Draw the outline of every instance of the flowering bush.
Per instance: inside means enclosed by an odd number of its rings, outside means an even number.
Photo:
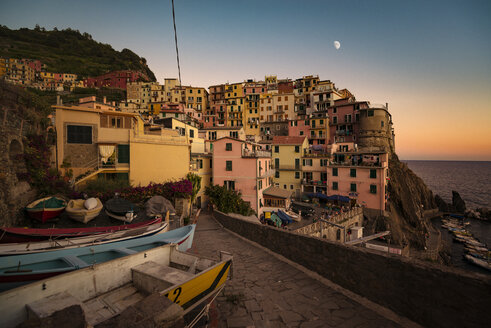
[[[114,193],[119,193],[120,197],[128,200],[134,203],[138,204],[138,203],[142,204],[155,195],[160,195],[168,199],[183,198],[187,198],[191,197],[192,191],[192,185],[190,181],[185,179],[173,182],[167,182],[162,184],[152,183],[146,186],[130,187],[126,187],[121,189],[117,189],[104,191],[98,191],[89,185],[89,188],[85,190],[89,196],[100,198],[103,202],[114,197]]]

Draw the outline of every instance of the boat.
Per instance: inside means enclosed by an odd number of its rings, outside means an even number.
[[[0,227],[0,243],[12,243],[31,242],[43,240],[54,240],[64,238],[72,238],[86,236],[96,234],[101,234],[114,232],[136,228],[151,225],[162,221],[162,217],[156,217],[149,220],[136,223],[113,226],[90,227],[78,228],[48,228],[44,229],[13,227]]]
[[[474,264],[483,268],[491,271],[491,263],[488,261],[477,258],[470,255],[465,255],[465,258],[470,262]]]
[[[83,199],[73,199],[69,201],[66,210],[68,216],[72,219],[86,224],[87,223],[99,215],[99,214],[103,208],[103,205],[99,198],[91,198],[87,200]],[[95,203],[93,208],[87,208],[87,202],[91,202],[91,201]]]
[[[286,214],[293,220],[299,222],[301,221],[301,216],[290,210],[284,210],[285,214]]]
[[[42,279],[34,283],[0,293],[0,313],[2,313],[2,327],[15,327],[27,320],[28,316],[41,317],[43,312],[46,316],[70,306],[81,307],[86,321],[85,326],[95,326],[99,324],[106,326],[118,326],[118,321],[124,318],[125,311],[131,306],[137,307],[150,297],[167,298],[168,305],[178,309],[184,318],[202,308],[206,309],[223,288],[230,273],[233,259],[229,254],[222,252],[220,262],[184,252],[174,244],[161,246],[138,253],[96,264],[90,267],[54,277]],[[157,311],[154,315],[161,316],[166,309],[153,306],[150,312]],[[68,320],[63,316],[60,320]]]
[[[278,217],[282,220],[283,224],[287,225],[288,224],[292,223],[294,221],[291,218],[282,211],[280,210],[278,210],[277,213]]]
[[[91,235],[81,237],[41,241],[36,242],[16,243],[8,243],[0,244],[0,256],[7,256],[28,254],[53,251],[63,249],[77,248],[81,247],[98,245],[113,242],[144,237],[165,231],[168,229],[168,222],[159,222],[152,225],[144,226],[131,229],[108,233]]]
[[[115,197],[108,200],[105,204],[105,211],[107,215],[113,218],[129,223],[137,216],[134,212],[138,207],[129,201],[119,197]]]
[[[58,217],[63,211],[66,208],[67,204],[65,200],[59,197],[50,196],[43,198],[39,199],[27,205],[25,209],[28,215],[32,218],[40,221],[43,223],[51,219]]]
[[[38,280],[90,266],[95,264],[100,263],[157,247],[163,244],[172,243],[177,243],[180,250],[185,251],[191,247],[195,229],[195,225],[191,225],[166,232],[140,238],[108,243],[99,245],[57,250],[48,252],[0,257],[0,291],[9,289]]]

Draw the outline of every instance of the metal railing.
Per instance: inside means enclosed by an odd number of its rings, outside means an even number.
[[[259,150],[255,150],[243,149],[242,152],[242,157],[271,157],[271,152],[269,151]]]

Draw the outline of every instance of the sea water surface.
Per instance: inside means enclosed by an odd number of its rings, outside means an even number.
[[[425,181],[427,185],[434,193],[439,195],[446,201],[451,203],[452,194],[452,190],[458,191],[462,198],[465,202],[468,209],[473,209],[484,207],[491,209],[491,162],[440,161],[427,161],[403,160],[409,167],[414,172]],[[446,229],[441,227],[441,219],[436,219],[432,222],[437,228],[441,229],[443,239],[450,246],[451,258],[453,266],[480,273],[491,273],[486,270],[471,264],[463,258],[464,252],[464,245],[459,243],[453,242],[452,234]],[[470,219],[470,224],[467,228],[476,238],[491,248],[491,222],[482,221],[474,219]]]

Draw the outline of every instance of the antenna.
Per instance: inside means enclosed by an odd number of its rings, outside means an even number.
[[[174,2],[174,0],[171,0],[172,4],[173,23],[175,35],[175,41],[177,60],[178,69],[179,79],[179,85],[182,86],[181,78],[180,65],[179,55],[178,46],[177,35],[175,19]]]

